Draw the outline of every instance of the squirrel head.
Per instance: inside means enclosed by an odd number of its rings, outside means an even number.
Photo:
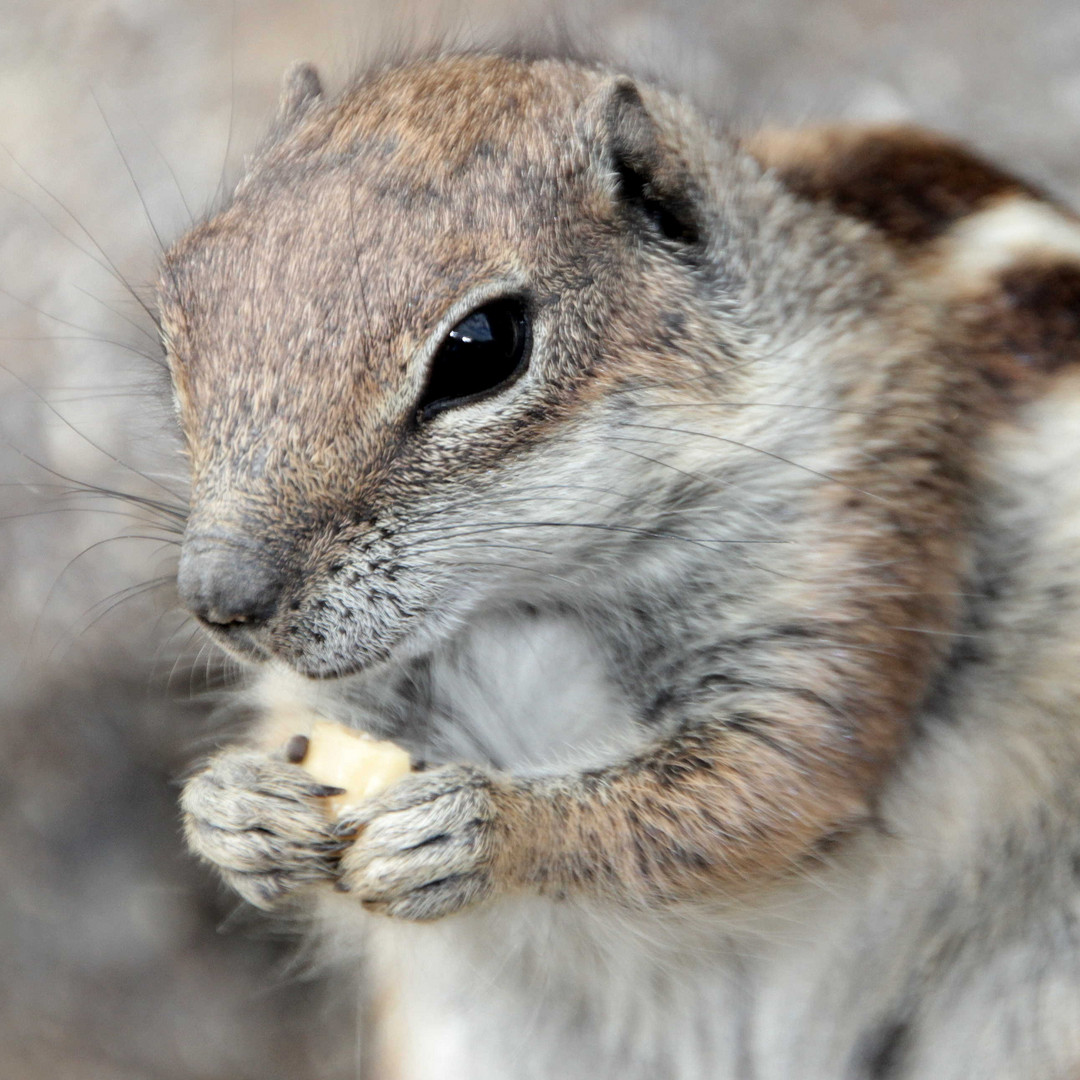
[[[164,260],[160,306],[191,470],[191,508],[179,574],[182,600],[228,646],[249,658],[276,658],[311,676],[343,675],[435,638],[485,604],[538,598],[574,604],[632,580],[658,588],[705,565],[745,578],[763,563],[762,544],[789,544],[807,498],[855,453],[833,411],[856,383],[865,402],[921,340],[917,315],[896,330],[897,280],[890,251],[863,225],[800,201],[678,98],[601,69],[563,61],[467,55],[419,61],[369,75],[329,102],[310,67],[293,70],[277,127],[224,209],[180,239]],[[939,407],[940,379],[932,372],[905,391],[914,427]],[[867,375],[866,357],[885,358]]]

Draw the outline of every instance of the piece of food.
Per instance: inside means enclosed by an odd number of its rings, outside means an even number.
[[[285,755],[290,762],[298,764],[324,785],[343,789],[343,793],[326,797],[327,813],[335,818],[346,808],[378,794],[411,771],[410,754],[392,742],[377,740],[366,734],[337,724],[320,721],[313,724],[309,735],[296,735],[286,744]]]

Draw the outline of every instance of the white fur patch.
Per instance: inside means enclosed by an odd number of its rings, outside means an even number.
[[[964,281],[977,282],[997,274],[1026,257],[1053,257],[1080,262],[1080,223],[1048,204],[1025,197],[1012,197],[960,221],[949,233],[950,269]]]

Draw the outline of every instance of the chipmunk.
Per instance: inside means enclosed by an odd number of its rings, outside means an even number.
[[[191,472],[191,502],[179,573],[180,597],[218,643],[249,662],[262,720],[188,779],[182,798],[188,842],[243,898],[364,937],[387,1011],[377,1074],[384,1077],[892,1080],[899,1078],[1076,1078],[1080,1062],[1080,221],[1039,191],[940,137],[898,127],[727,135],[678,96],[594,64],[553,58],[468,53],[426,57],[369,72],[330,100],[309,65],[290,72],[274,132],[223,209],[172,246],[162,268],[160,309]],[[331,823],[318,784],[282,752],[291,710],[306,710],[399,743],[426,765]]]

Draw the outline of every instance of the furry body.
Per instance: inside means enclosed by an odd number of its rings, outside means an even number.
[[[179,243],[165,265],[162,305],[194,480],[180,591],[230,648],[269,665],[262,698],[275,716],[249,744],[213,759],[184,792],[189,840],[246,897],[264,905],[319,897],[330,923],[362,927],[396,1001],[397,1033],[381,1067],[413,1077],[1069,1077],[1080,1067],[1073,781],[1077,762],[1080,482],[1074,478],[1080,402],[1069,354],[1076,315],[1075,223],[1022,184],[967,155],[903,132],[726,140],[677,99],[581,65],[458,56],[378,73],[329,104],[305,70],[289,84],[279,132],[225,211]],[[430,764],[332,832],[307,778],[280,758],[282,716],[294,704],[395,739]],[[526,296],[535,340],[527,374],[497,393],[421,422],[414,405],[447,332],[470,311],[504,294]]]

